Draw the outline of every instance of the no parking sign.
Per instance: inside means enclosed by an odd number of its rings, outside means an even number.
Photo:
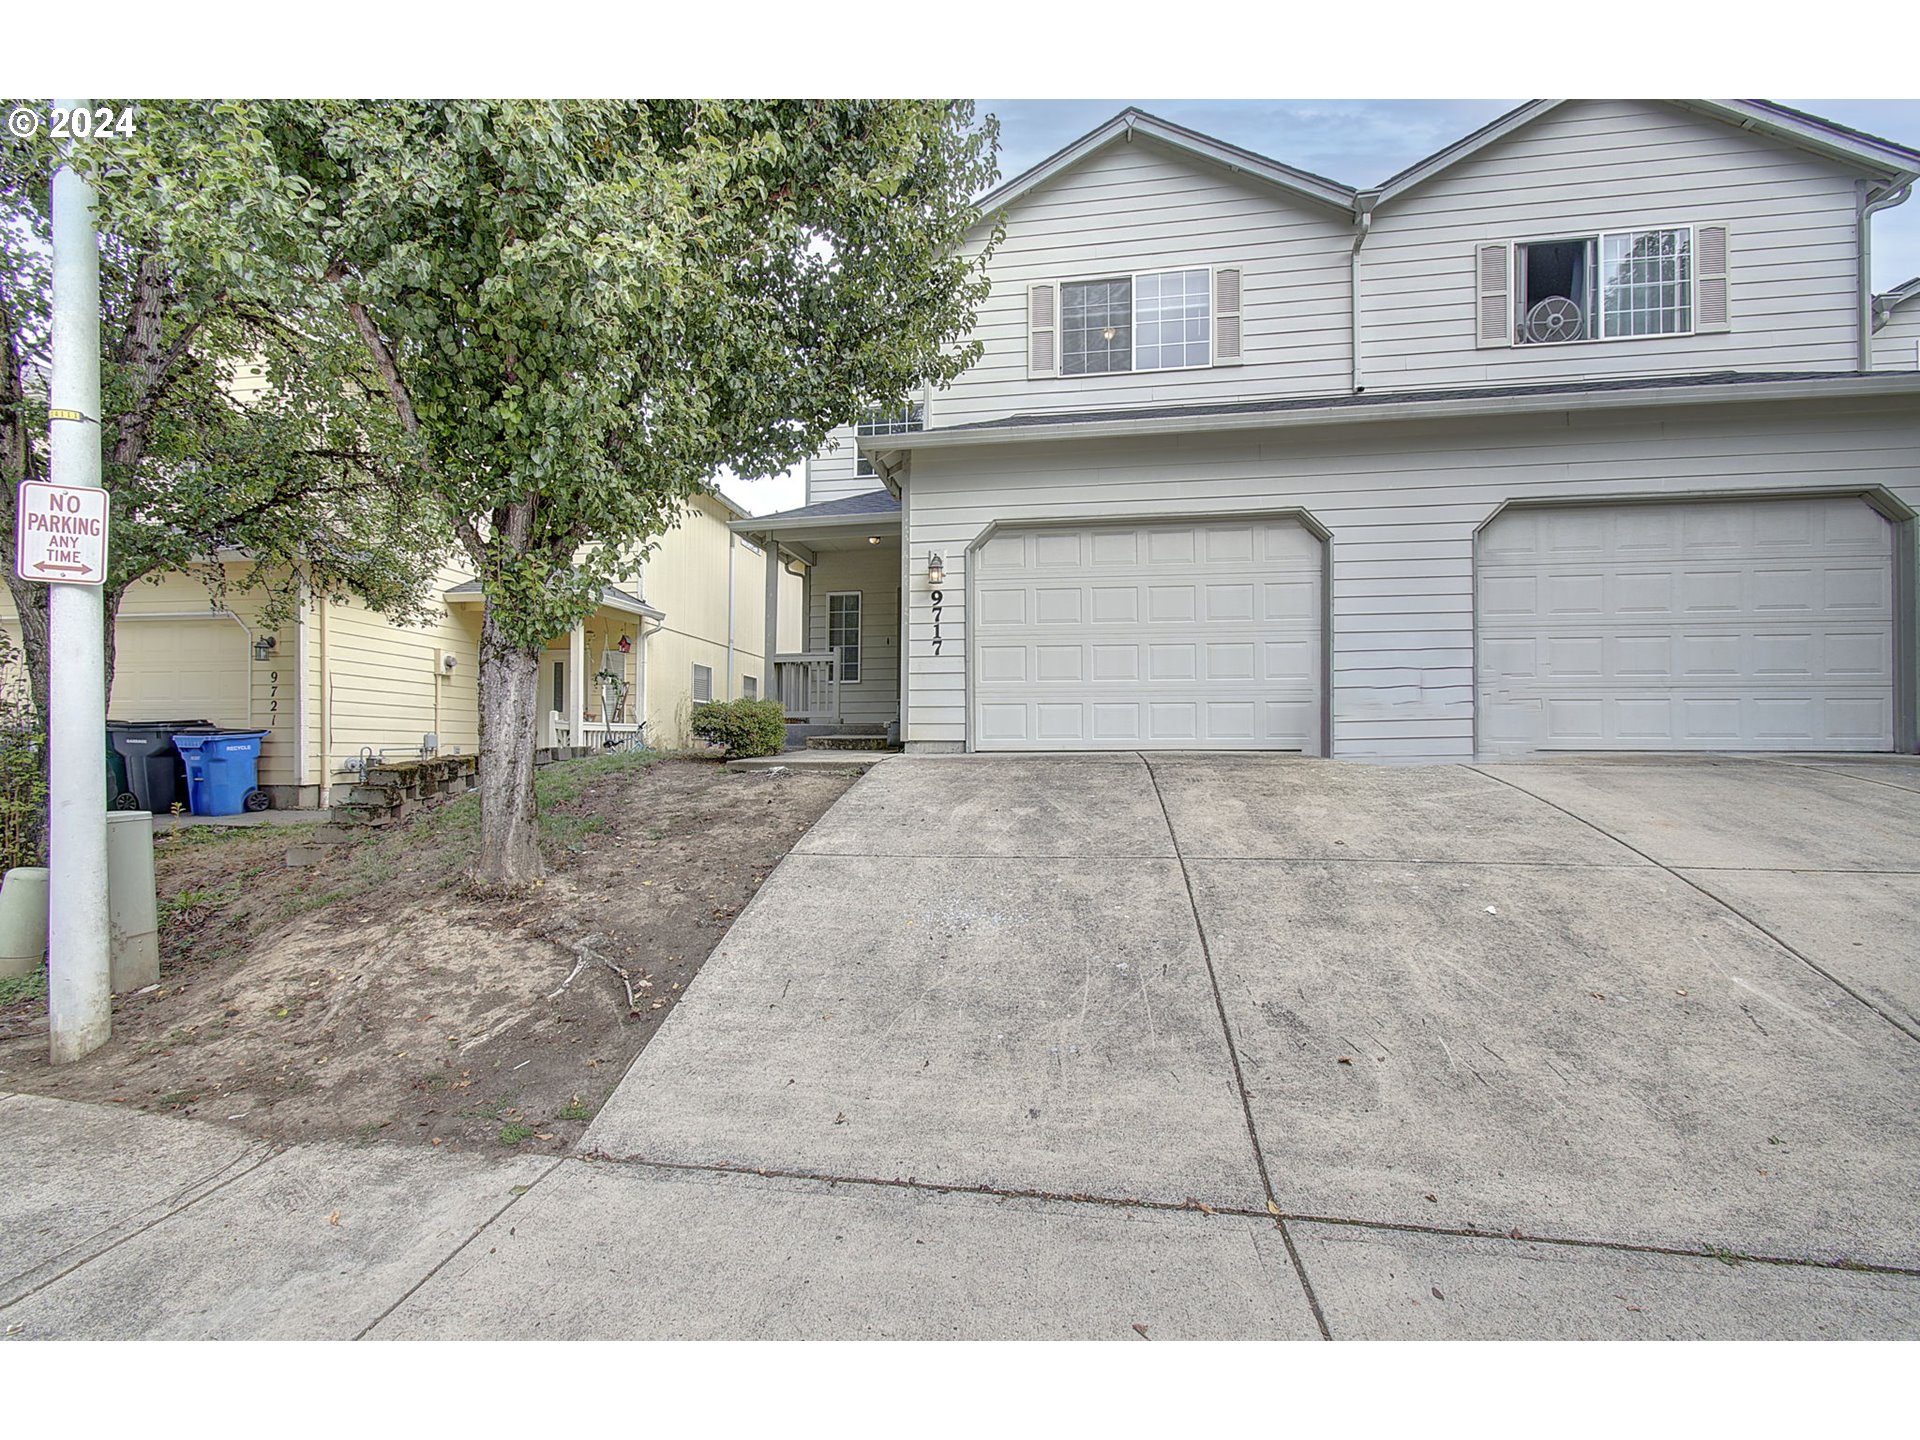
[[[45,583],[102,585],[105,577],[108,524],[108,496],[103,489],[28,481],[20,484],[17,503],[16,572],[23,579]]]

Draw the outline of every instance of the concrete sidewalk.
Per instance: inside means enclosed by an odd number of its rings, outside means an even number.
[[[770,878],[588,1131],[581,1155],[557,1161],[339,1145],[273,1151],[216,1127],[18,1096],[1,1099],[0,1324],[10,1336],[577,1338],[1920,1338],[1920,980],[1910,946],[1920,875],[1920,769],[1891,760],[1659,759],[1393,770],[1281,758],[1122,757],[895,757],[855,785]]]
[[[477,1158],[380,1146],[309,1145],[278,1151],[208,1125],[18,1096],[0,1099],[0,1142],[15,1159],[0,1207],[0,1331],[8,1340],[281,1338],[776,1339],[918,1338],[1313,1339],[1321,1333],[1272,1218],[562,1159]],[[1391,1338],[1712,1338],[1913,1337],[1920,1299],[1913,1277],[1309,1223],[1289,1227],[1334,1335]]]

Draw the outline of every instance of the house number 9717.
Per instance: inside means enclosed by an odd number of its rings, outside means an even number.
[[[943,606],[944,594],[941,589],[935,589],[930,592],[932,623],[932,651],[935,656],[940,654],[942,646],[940,623]]]

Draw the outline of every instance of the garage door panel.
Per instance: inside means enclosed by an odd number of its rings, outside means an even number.
[[[1638,505],[1502,515],[1484,532],[1478,552],[1478,706],[1483,747],[1505,754],[1537,748],[1892,748],[1892,530],[1880,516],[1857,498]]]
[[[117,720],[204,718],[222,725],[242,726],[248,723],[250,677],[247,633],[227,619],[142,618],[130,615],[122,617],[116,634],[115,672],[108,713]]]
[[[1206,522],[1001,532],[975,558],[975,743],[982,749],[1189,748],[1320,749],[1321,549],[1318,539],[1291,522]]]

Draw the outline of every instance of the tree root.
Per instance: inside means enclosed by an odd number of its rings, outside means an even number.
[[[573,969],[559,987],[546,998],[553,999],[566,990],[588,964],[596,963],[615,974],[621,981],[626,993],[629,1013],[637,1013],[639,1009],[633,978],[628,971],[602,954],[597,947],[605,943],[605,937],[595,934],[581,937],[569,943],[568,947],[577,958]]]

